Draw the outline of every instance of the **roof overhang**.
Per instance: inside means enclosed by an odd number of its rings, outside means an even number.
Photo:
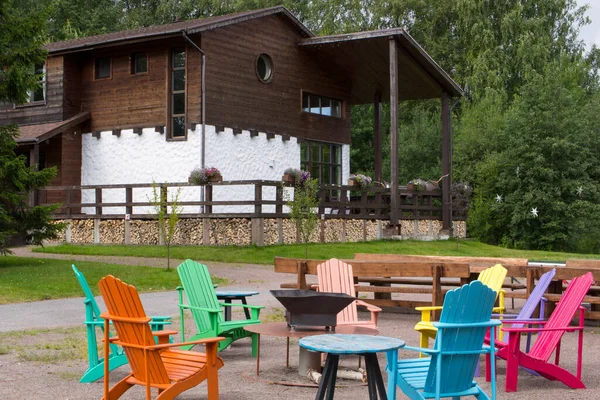
[[[19,126],[19,135],[16,139],[16,142],[20,145],[24,145],[37,144],[49,139],[88,120],[91,114],[87,111],[78,114],[66,120],[42,124],[33,125]]]
[[[117,46],[145,41],[181,36],[183,32],[190,34],[195,34],[247,21],[278,14],[285,17],[299,30],[304,37],[314,37],[313,33],[305,26],[284,6],[277,6],[269,8],[201,19],[177,22],[169,24],[153,26],[132,30],[116,32],[60,42],[50,43],[45,46],[51,56],[92,50],[98,48]]]
[[[398,43],[398,76],[399,98],[405,100],[440,98],[444,92],[453,97],[462,96],[463,92],[459,86],[427,53],[403,28],[381,30],[338,35],[305,38],[299,41],[298,46],[315,54],[323,68],[340,79],[352,82],[352,93],[350,101],[353,104],[372,104],[375,93],[380,94],[384,100],[389,99],[390,87],[390,57],[389,44],[392,39]]]

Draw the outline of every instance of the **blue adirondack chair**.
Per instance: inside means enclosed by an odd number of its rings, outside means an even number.
[[[388,357],[388,398],[396,399],[396,384],[410,399],[422,399],[451,397],[455,399],[465,396],[474,396],[480,399],[490,399],[473,379],[475,370],[480,354],[489,353],[494,357],[494,346],[483,348],[483,340],[489,327],[492,341],[494,337],[494,327],[500,325],[501,321],[491,319],[492,310],[497,294],[479,281],[474,281],[469,284],[446,293],[440,320],[433,323],[438,330],[433,349],[406,346],[404,349],[430,354],[432,357],[397,360],[397,352]],[[495,371],[491,370],[491,398],[495,399],[496,390]]]
[[[96,381],[104,376],[104,359],[98,358],[98,348],[96,330],[97,328],[103,331],[104,320],[100,317],[101,312],[90,288],[83,274],[77,269],[75,265],[71,265],[85,296],[84,302],[86,315],[84,323],[86,328],[88,347],[88,356],[89,366],[80,380],[81,383],[90,383]],[[122,348],[114,344],[110,344],[109,367],[110,371],[128,362]],[[150,324],[153,331],[163,330],[165,326],[171,324],[169,316],[154,316]]]

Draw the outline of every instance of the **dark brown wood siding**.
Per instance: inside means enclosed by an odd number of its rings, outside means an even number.
[[[12,104],[0,104],[0,124],[14,123],[28,125],[49,122],[60,121],[63,115],[63,56],[49,57],[46,63],[46,103],[16,106]]]
[[[81,109],[81,63],[78,56],[65,56],[64,61],[63,97],[63,119],[65,120],[77,114]]]
[[[207,91],[207,124],[257,130],[317,140],[340,143],[350,143],[350,118],[348,104],[344,102],[343,119],[304,113],[301,112],[301,94],[303,90],[318,95],[339,99],[343,101],[350,98],[351,84],[332,74],[327,74],[325,68],[307,52],[298,48],[297,42],[303,36],[286,20],[278,15],[257,19],[203,33],[201,46],[207,55],[206,87]],[[262,52],[272,57],[274,69],[271,83],[262,83],[256,75],[255,66],[256,59]]]

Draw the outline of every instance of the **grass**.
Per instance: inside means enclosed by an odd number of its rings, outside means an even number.
[[[25,258],[9,256],[0,258],[0,304],[73,297],[82,297],[83,293],[71,268],[72,262],[64,260]],[[163,268],[136,266],[129,266],[92,262],[77,261],[76,264],[78,268],[85,276],[94,294],[99,294],[96,284],[104,275],[111,274],[135,286],[141,292],[163,291],[174,290],[180,283],[177,272],[173,269],[169,271]],[[226,279],[213,277],[213,283],[222,285],[227,283]]]
[[[524,250],[517,250],[484,244],[476,241],[464,240],[433,241],[429,242],[411,240],[407,241],[380,240],[368,242],[316,244],[309,244],[308,257],[312,259],[328,259],[333,257],[344,259],[353,258],[355,253],[387,253],[421,255],[477,256],[486,257],[503,257],[526,258],[536,260],[565,260],[571,258],[600,258],[600,255]],[[275,256],[298,258],[304,258],[304,245],[300,244],[293,245],[251,246],[172,246],[171,251],[171,257],[177,259],[189,259],[235,263],[264,264],[272,264]],[[138,245],[88,245],[63,244],[61,245],[34,249],[34,251],[61,254],[102,255],[144,257],[166,257],[166,250],[164,246]]]

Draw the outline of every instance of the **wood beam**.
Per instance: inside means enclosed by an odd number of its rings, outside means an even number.
[[[399,203],[398,182],[398,127],[398,76],[398,43],[394,37],[389,40],[390,65],[390,117],[391,153],[390,157],[391,161],[391,184],[390,225],[395,227],[398,223],[398,207]]]
[[[374,97],[374,177],[376,182],[382,182],[381,169],[382,171],[381,156],[382,156],[381,149],[381,93],[377,93]]]
[[[451,176],[452,165],[451,164],[451,149],[450,126],[450,122],[449,95],[445,92],[444,92],[441,99],[441,110],[442,140],[442,196],[442,230],[449,235],[452,227],[451,200],[450,187],[452,183]]]

